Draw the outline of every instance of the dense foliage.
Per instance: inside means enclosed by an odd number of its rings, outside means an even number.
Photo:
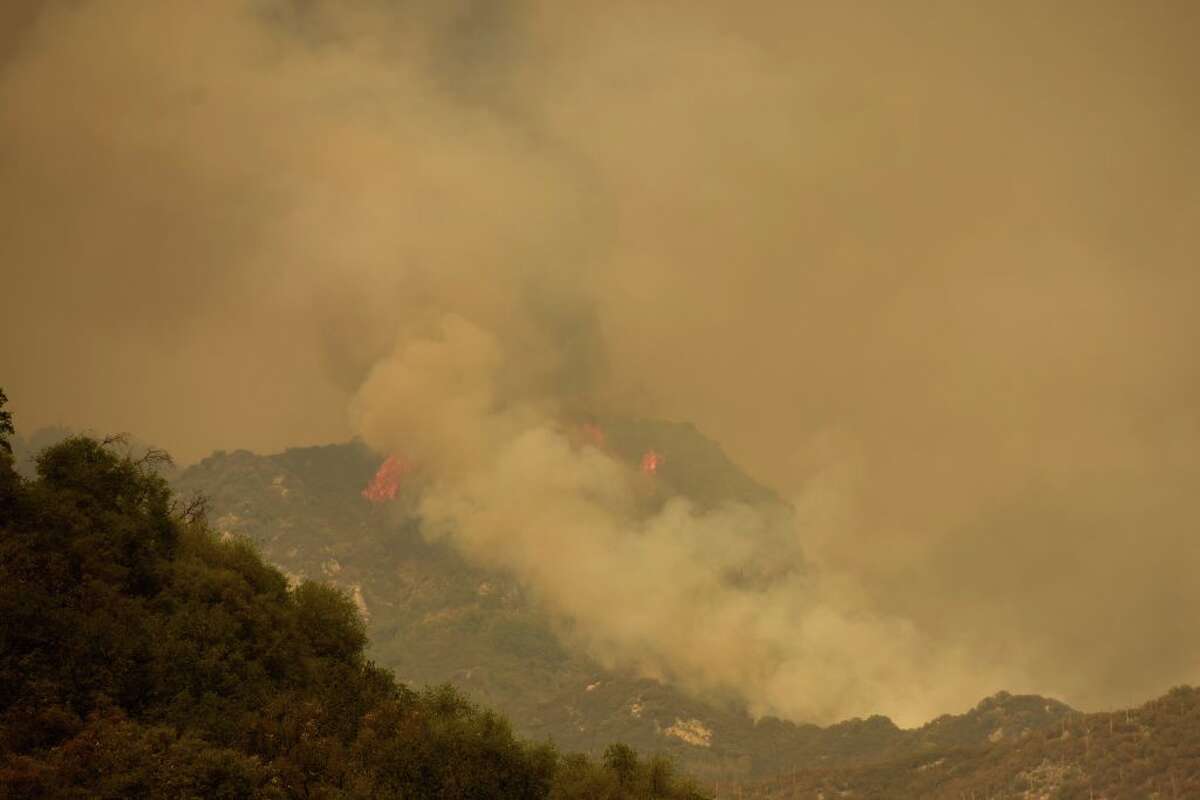
[[[194,510],[179,507],[149,456],[135,460],[92,438],[74,436],[40,453],[32,481],[18,476],[6,451],[0,451],[0,797],[159,798],[697,798],[664,759],[643,759],[624,746],[612,746],[601,761],[559,755],[551,745],[521,742],[502,717],[474,706],[448,687],[414,692],[364,658],[365,627],[353,603],[337,590],[310,581],[293,588],[244,541],[215,535]]]

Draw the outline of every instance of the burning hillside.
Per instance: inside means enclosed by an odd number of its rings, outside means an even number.
[[[380,503],[394,500],[401,486],[404,477],[412,471],[412,465],[400,456],[392,455],[383,462],[371,480],[361,493],[364,498],[373,503]]]

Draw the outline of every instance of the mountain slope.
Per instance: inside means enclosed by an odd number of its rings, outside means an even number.
[[[743,798],[855,798],[878,800],[988,798],[995,800],[1026,800],[1030,798],[1130,800],[1200,797],[1200,689],[1181,687],[1138,708],[1114,712],[1067,715],[1056,725],[1027,730],[975,748],[943,748],[867,766],[800,770],[754,786],[738,787]]]
[[[668,754],[687,770],[710,779],[745,779],[787,772],[798,766],[857,764],[948,746],[977,746],[1000,733],[1051,724],[1070,711],[1065,705],[1043,699],[1000,696],[961,716],[942,718],[914,731],[901,730],[884,717],[850,721],[826,728],[767,719],[755,721],[738,705],[705,702],[662,683],[607,669],[561,642],[548,616],[508,575],[471,566],[446,545],[427,543],[404,501],[373,505],[360,495],[382,460],[357,442],[260,456],[243,451],[217,454],[183,471],[173,483],[183,495],[199,491],[211,498],[210,514],[217,529],[255,541],[266,558],[294,577],[329,581],[347,590],[367,617],[372,657],[416,685],[448,680],[472,698],[504,711],[522,734],[538,740],[549,737],[564,748],[597,753],[607,742],[621,740],[643,750]],[[680,492],[699,499],[778,503],[776,496],[741,473],[716,446],[690,426],[648,421],[605,420],[606,446],[633,465],[648,449],[664,455],[656,477],[665,492]]]

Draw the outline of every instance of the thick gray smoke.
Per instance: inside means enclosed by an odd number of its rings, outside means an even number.
[[[1040,690],[1088,707],[1131,702],[1199,676],[1200,644],[1186,611],[1199,603],[1200,372],[1193,298],[1200,296],[1196,11],[1193,3],[1003,3],[985,11],[959,3],[660,2],[213,0],[203,3],[15,0],[0,8],[0,378],[23,430],[54,422],[136,432],[187,459],[217,447],[275,448],[360,434],[383,453],[399,449],[429,472],[425,514],[468,555],[515,571],[599,657],[707,691],[738,694],[757,710],[816,720],[881,710],[909,723],[967,705],[997,688]],[[698,508],[678,499],[646,516],[627,469],[564,433],[563,421],[594,412],[691,420],[795,505],[794,520],[746,506]],[[754,591],[718,580],[732,565],[800,561],[813,565]]]

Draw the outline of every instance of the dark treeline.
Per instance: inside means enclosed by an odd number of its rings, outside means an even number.
[[[415,692],[364,658],[365,629],[352,603],[338,591],[314,582],[293,588],[244,541],[222,541],[208,528],[198,507],[179,504],[158,472],[155,451],[135,459],[110,443],[74,436],[40,453],[34,479],[16,473],[6,446],[12,420],[0,415],[0,798],[700,798],[664,758],[642,758],[625,745],[611,745],[599,762],[515,738],[506,720],[463,699],[449,687]]]

